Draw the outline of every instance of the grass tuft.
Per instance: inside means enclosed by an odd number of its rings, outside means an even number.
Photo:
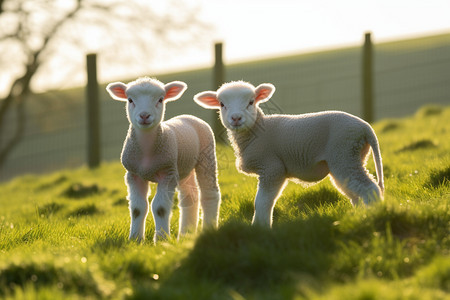
[[[450,183],[450,166],[447,167],[439,170],[432,170],[430,174],[429,178],[426,184],[425,183],[425,187],[433,188],[437,188],[441,186],[447,185],[447,187]]]
[[[402,127],[401,126],[399,122],[391,121],[387,123],[381,128],[381,132],[384,133],[390,132],[398,129]]]
[[[105,190],[101,188],[96,184],[87,185],[80,183],[75,183],[71,185],[62,193],[62,196],[64,196],[68,198],[77,199],[86,198],[91,196],[94,195],[102,193]]]
[[[418,110],[416,114],[417,117],[427,117],[439,115],[444,111],[444,107],[436,105],[426,105]]]
[[[37,188],[38,191],[42,191],[48,189],[53,188],[67,181],[68,180],[67,176],[63,175],[61,175],[56,178],[42,184]]]
[[[321,206],[327,206],[335,204],[342,200],[346,201],[340,193],[334,188],[323,186],[321,186],[316,189],[311,188],[307,190],[299,196],[298,201],[298,205],[301,211],[308,212],[313,211]]]
[[[116,206],[128,206],[129,201],[125,198],[120,198],[116,200],[113,205]]]
[[[89,204],[80,207],[74,210],[68,214],[68,217],[75,217],[90,216],[98,214],[102,213],[101,212],[97,207],[95,204]]]
[[[417,280],[421,286],[431,288],[440,289],[450,294],[450,257],[446,256],[439,256],[434,259],[430,264],[423,268],[418,271],[417,276]]]
[[[427,139],[423,139],[412,143],[403,147],[396,151],[396,153],[419,150],[430,149],[438,147],[432,140]]]
[[[33,262],[27,262],[29,263],[11,264],[0,269],[0,295],[4,296],[16,292],[19,288],[23,288],[30,284],[38,288],[52,285],[64,290],[78,293],[84,295],[89,295],[100,296],[101,294],[98,288],[95,280],[89,272],[77,271],[55,266],[52,262],[39,263]]]
[[[66,206],[63,204],[58,203],[54,202],[52,202],[37,208],[38,214],[38,215],[42,217],[47,217],[47,218],[58,212]]]

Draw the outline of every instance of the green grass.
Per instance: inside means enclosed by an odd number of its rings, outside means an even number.
[[[119,163],[109,163],[93,171],[84,168],[64,171],[46,176],[25,176],[0,185],[0,299],[83,299],[87,298],[168,299],[449,299],[450,295],[450,122],[450,108],[428,106],[407,119],[385,120],[373,125],[379,137],[385,170],[386,200],[367,208],[353,208],[348,201],[334,189],[328,179],[307,189],[290,182],[275,207],[273,230],[250,226],[257,179],[236,173],[232,150],[224,146],[218,148],[222,197],[219,229],[205,231],[177,240],[178,211],[175,206],[171,223],[172,239],[155,245],[151,242],[154,231],[152,216],[147,219],[146,241],[141,245],[127,240],[130,220],[123,181],[124,170]],[[369,166],[373,173],[374,168],[371,160]]]

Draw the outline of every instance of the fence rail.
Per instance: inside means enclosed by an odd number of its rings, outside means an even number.
[[[214,127],[218,119],[217,114],[199,107],[192,101],[193,95],[200,91],[215,89],[224,81],[245,79],[256,85],[265,82],[272,82],[278,88],[271,101],[264,103],[263,108],[269,113],[300,113],[331,109],[343,110],[363,117],[363,60],[364,46],[312,53],[230,65],[224,65],[222,55],[216,57],[216,66],[220,66],[221,61],[222,74],[214,74],[214,70],[209,68],[156,76],[163,82],[178,80],[186,81],[189,88],[180,100],[167,104],[166,119],[181,114],[193,114],[208,122]],[[413,113],[422,105],[432,103],[450,105],[450,34],[383,44],[371,44],[372,58],[372,71],[373,121],[382,118],[400,117]],[[60,169],[87,165],[88,133],[91,127],[88,123],[86,91],[80,88],[62,91],[55,91],[34,95],[27,105],[27,124],[24,138],[0,171],[0,180],[3,181],[24,173],[41,173]],[[102,155],[101,160],[117,160],[128,128],[124,107],[121,103],[111,100],[104,89],[106,85],[94,83],[94,88],[98,88],[98,110],[95,118],[99,123],[99,151]],[[7,115],[6,123],[14,125],[15,114]],[[223,46],[214,45],[214,48],[223,51]],[[14,132],[14,127],[4,133]]]

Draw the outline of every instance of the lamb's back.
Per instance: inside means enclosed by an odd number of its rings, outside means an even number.
[[[242,152],[242,158],[241,167],[249,172],[254,169],[260,168],[264,164],[271,164],[276,160],[280,161],[284,166],[287,173],[296,173],[300,169],[307,169],[312,165],[325,159],[329,148],[330,143],[335,143],[341,139],[361,132],[361,119],[346,113],[338,111],[324,111],[324,112],[295,115],[265,115],[261,121],[257,123],[251,131],[252,141]]]
[[[359,118],[347,113],[339,111],[325,111],[321,112],[295,115],[271,115],[265,116],[265,128],[271,138],[284,148],[294,147],[303,151],[313,150],[317,150],[326,146],[333,138],[340,139],[349,136],[353,137],[356,134],[360,133],[363,127],[366,127],[368,124]]]

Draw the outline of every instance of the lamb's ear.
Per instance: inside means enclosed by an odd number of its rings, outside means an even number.
[[[219,109],[221,106],[219,101],[217,97],[217,92],[211,91],[206,91],[196,94],[194,97],[194,101],[201,106],[208,109]]]
[[[275,91],[275,86],[269,83],[263,83],[265,84],[260,84],[259,86],[255,88],[255,103],[262,103],[268,101],[272,96]]]
[[[106,88],[106,89],[112,98],[119,101],[127,101],[127,97],[128,98],[126,94],[127,85],[121,82],[113,82],[115,83],[110,83]]]
[[[179,81],[174,81],[169,83],[168,83],[164,86],[166,94],[165,93],[164,101],[172,101],[176,100],[180,98],[187,88],[187,84],[183,82]]]

